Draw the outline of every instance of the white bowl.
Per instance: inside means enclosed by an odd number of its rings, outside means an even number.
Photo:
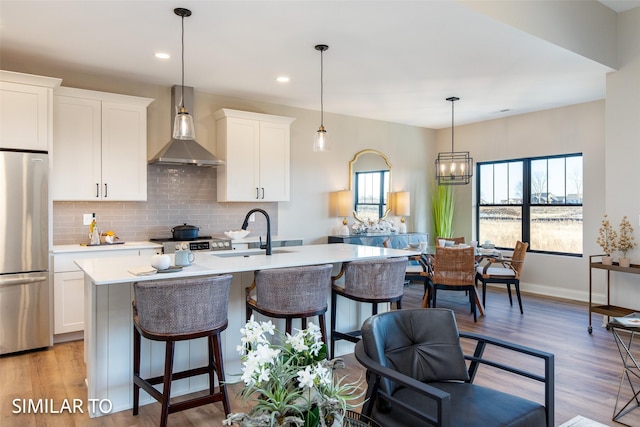
[[[226,231],[224,232],[225,236],[232,239],[232,240],[236,240],[241,239],[247,236],[251,231],[252,230],[238,230],[232,231],[234,230],[230,231]]]

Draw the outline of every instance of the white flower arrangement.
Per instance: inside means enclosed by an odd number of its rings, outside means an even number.
[[[372,233],[388,233],[397,231],[397,228],[393,222],[394,221],[383,220],[385,219],[380,219],[376,221],[370,220],[363,222],[357,222],[352,225],[352,230],[353,228],[355,234]]]
[[[246,384],[240,394],[244,401],[253,400],[257,404],[247,413],[232,413],[222,422],[227,426],[237,422],[242,426],[253,426],[268,427],[282,425],[334,427],[342,426],[343,418],[346,411],[357,406],[348,403],[349,400],[356,399],[363,395],[358,383],[345,383],[344,378],[334,379],[334,369],[345,366],[341,359],[327,360],[327,347],[322,341],[319,327],[312,323],[304,330],[298,330],[294,335],[284,334],[276,329],[271,322],[255,322],[253,316],[241,331],[241,344],[238,348],[242,361],[242,380]]]

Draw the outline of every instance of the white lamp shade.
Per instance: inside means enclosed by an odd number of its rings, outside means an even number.
[[[407,191],[402,191],[394,193],[394,199],[393,208],[396,215],[401,216],[410,216],[410,193]]]
[[[353,209],[353,201],[352,194],[350,190],[343,190],[337,192],[337,216],[342,217],[346,217],[350,216]]]
[[[181,107],[176,116],[174,122],[174,127],[173,138],[181,140],[191,140],[195,139],[195,129],[193,120],[192,116],[188,113],[184,107]]]

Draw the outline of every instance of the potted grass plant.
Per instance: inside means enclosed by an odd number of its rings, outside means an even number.
[[[438,185],[434,181],[432,195],[432,206],[435,237],[438,238],[443,237],[448,238],[453,236],[453,219],[455,204],[455,196],[454,187],[449,185]]]

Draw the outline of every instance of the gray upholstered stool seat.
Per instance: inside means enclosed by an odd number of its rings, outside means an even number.
[[[326,342],[326,329],[324,315],[327,309],[327,300],[331,283],[332,264],[259,270],[255,272],[253,284],[246,289],[246,317],[248,322],[254,311],[269,317],[286,319],[286,333],[292,333],[292,319],[297,318],[301,319],[303,329],[307,327],[307,317],[319,316],[319,324],[323,341]],[[255,299],[251,296],[255,289]]]
[[[221,347],[220,334],[227,326],[227,319],[229,292],[232,276],[228,275],[207,276],[185,279],[154,280],[134,283],[133,317],[134,321],[134,389],[133,414],[138,415],[140,387],[161,403],[162,407],[161,412],[160,427],[166,427],[169,413],[176,412],[214,402],[222,402],[225,414],[229,415],[230,409],[226,388]],[[175,341],[189,340],[206,336],[208,340],[208,365],[201,367],[173,373],[173,362]],[[164,375],[145,379],[140,376],[141,335],[150,340],[166,342]],[[209,379],[209,394],[171,404],[171,381],[208,373]],[[163,384],[163,392],[155,388],[155,384]],[[217,374],[219,390],[215,391],[215,378]]]
[[[358,341],[360,336],[360,330],[341,332],[336,330],[336,319],[339,314],[337,310],[337,296],[339,295],[348,299],[372,304],[372,315],[377,314],[377,303],[396,302],[397,309],[401,309],[401,301],[404,290],[404,281],[408,259],[407,257],[398,257],[396,258],[362,260],[343,263],[340,274],[332,278],[331,299],[332,303],[331,322],[331,341],[330,356],[333,360],[335,349],[335,341],[340,340],[346,340],[354,343]],[[335,282],[344,276],[344,286],[340,286]]]

